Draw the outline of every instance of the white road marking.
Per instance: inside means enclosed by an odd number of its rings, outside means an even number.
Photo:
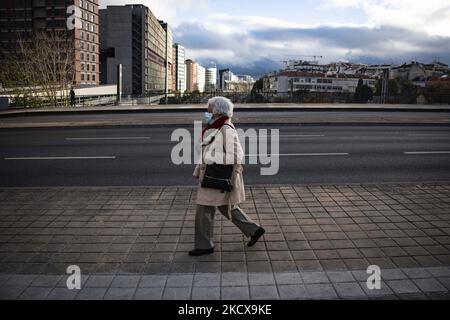
[[[412,155],[427,154],[450,154],[450,151],[413,151],[411,152],[404,152],[404,154]]]
[[[151,138],[149,137],[70,137],[72,138],[66,138],[65,140],[70,141],[74,141],[93,140],[147,140]]]
[[[270,156],[346,156],[350,154],[348,153],[285,153],[283,154],[268,154],[269,157]],[[263,154],[247,154],[246,156],[252,157],[261,156],[267,156],[268,155]]]
[[[325,135],[321,134],[313,134],[307,135],[291,134],[287,134],[285,135],[278,135],[278,137],[325,137]],[[245,136],[250,138],[261,137],[269,137],[269,135],[260,135],[256,136]],[[276,136],[274,135],[273,135],[271,136]]]
[[[5,157],[4,160],[76,160],[95,159],[116,159],[116,156],[89,156],[87,157]]]
[[[408,134],[408,136],[413,137],[446,137],[450,138],[450,134]]]

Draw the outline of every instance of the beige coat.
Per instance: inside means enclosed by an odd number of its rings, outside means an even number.
[[[204,145],[202,149],[201,163],[196,166],[193,175],[200,178],[197,192],[197,204],[209,206],[237,205],[245,201],[245,193],[242,173],[243,169],[242,165],[244,157],[243,151],[236,130],[225,124],[220,130],[214,129],[210,129],[206,131],[203,140]],[[206,164],[211,164],[215,162],[221,164],[234,164],[234,171],[232,179],[233,188],[231,192],[225,192],[223,193],[219,190],[208,188],[202,188],[201,184],[206,168]],[[214,137],[213,142],[206,146],[210,140]],[[232,125],[231,121],[226,122]]]

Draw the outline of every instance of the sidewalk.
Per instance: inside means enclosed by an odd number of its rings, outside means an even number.
[[[450,113],[446,111],[414,112],[404,109],[382,112],[378,110],[363,109],[349,110],[336,108],[331,111],[327,108],[313,110],[294,108],[290,110],[281,108],[251,109],[241,109],[237,108],[233,118],[235,123],[270,126],[287,124],[292,125],[395,125],[435,125],[448,126],[450,122]],[[80,113],[62,112],[35,113],[31,111],[20,115],[0,115],[0,129],[51,128],[105,128],[142,127],[155,126],[162,127],[185,126],[192,126],[194,121],[201,120],[205,106],[198,106],[198,108],[190,110],[174,109],[170,112],[162,110],[153,112],[146,110],[137,112],[131,111],[109,112],[94,112],[81,111]]]
[[[186,252],[193,247],[195,187],[110,187],[0,188],[0,299],[255,299],[370,299],[374,298],[393,299],[415,298],[428,299],[450,299],[450,183],[424,183],[419,185],[411,184],[375,184],[295,186],[247,186],[247,200],[243,207],[251,217],[263,225],[268,232],[254,248],[247,248],[239,230],[223,217],[217,215],[215,230],[216,251],[213,255],[197,258],[189,257]],[[66,267],[78,264],[82,273],[82,290],[67,290]],[[368,265],[378,265],[381,269],[381,290],[369,290],[366,285]]]
[[[263,111],[282,111],[286,110],[295,111],[358,111],[362,110],[371,111],[437,111],[450,112],[450,105],[428,105],[394,104],[308,104],[282,103],[258,104],[255,103],[242,104],[238,103],[234,106],[236,111],[262,110]],[[0,111],[0,117],[7,116],[55,114],[69,114],[123,112],[167,112],[190,111],[198,112],[205,109],[205,103],[200,104],[150,105],[138,105],[124,104],[116,106],[78,107],[62,107],[56,108],[52,107],[40,108],[15,109]]]

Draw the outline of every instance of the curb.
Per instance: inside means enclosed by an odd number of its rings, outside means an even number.
[[[88,129],[115,128],[144,128],[148,127],[157,128],[167,128],[192,126],[192,123],[160,123],[152,124],[147,124],[64,124],[59,126],[54,124],[46,126],[42,126],[30,124],[26,124],[21,126],[7,127],[2,127],[0,124],[0,130],[42,129],[75,129],[73,128]],[[401,122],[396,123],[392,122],[384,123],[386,122],[322,122],[300,123],[289,123],[285,122],[279,123],[270,122],[272,123],[262,122],[255,123],[245,122],[235,122],[235,124],[242,126],[250,125],[271,127],[278,126],[357,126],[359,127],[364,126],[440,126],[445,127],[450,126],[450,123],[433,122],[427,123]]]
[[[317,187],[321,186],[326,187],[331,187],[360,186],[364,187],[379,186],[394,187],[398,185],[401,186],[429,187],[446,185],[450,185],[450,180],[440,180],[432,181],[426,180],[428,181],[417,181],[419,182],[411,181],[387,182],[369,182],[329,183],[304,183],[306,184],[298,183],[292,184],[288,183],[258,184],[245,184],[246,187],[267,187],[265,188],[286,186],[293,187]],[[44,189],[89,189],[93,190],[98,189],[98,190],[105,189],[120,189],[124,188],[133,189],[141,189],[145,188],[152,189],[164,189],[171,188],[190,189],[197,188],[199,184],[195,184],[189,185],[133,185],[129,186],[125,185],[99,186],[33,186],[16,187],[0,186],[0,191],[3,190],[29,189],[33,190]]]
[[[87,114],[126,113],[166,113],[189,112],[202,112],[205,108],[202,106],[200,107],[174,108],[175,107],[167,108],[162,107],[143,109],[113,109],[113,108],[105,110],[92,109],[66,110],[62,109],[57,111],[51,110],[11,110],[4,112],[0,112],[0,117],[15,117],[28,116],[51,115],[76,115]],[[424,107],[420,108],[416,107],[407,108],[391,107],[322,107],[319,106],[315,107],[308,106],[302,107],[289,106],[281,107],[257,107],[245,107],[237,106],[233,109],[236,111],[254,111],[273,112],[280,111],[303,112],[320,112],[341,111],[346,112],[350,111],[363,112],[441,112],[446,113],[450,112],[450,106],[446,108],[440,108],[432,107],[428,108]]]

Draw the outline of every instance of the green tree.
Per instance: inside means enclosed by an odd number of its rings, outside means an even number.
[[[364,84],[363,79],[359,79],[357,87],[355,93],[354,97],[356,102],[359,103],[367,103],[371,98],[372,100],[373,94],[372,89],[367,85]]]

